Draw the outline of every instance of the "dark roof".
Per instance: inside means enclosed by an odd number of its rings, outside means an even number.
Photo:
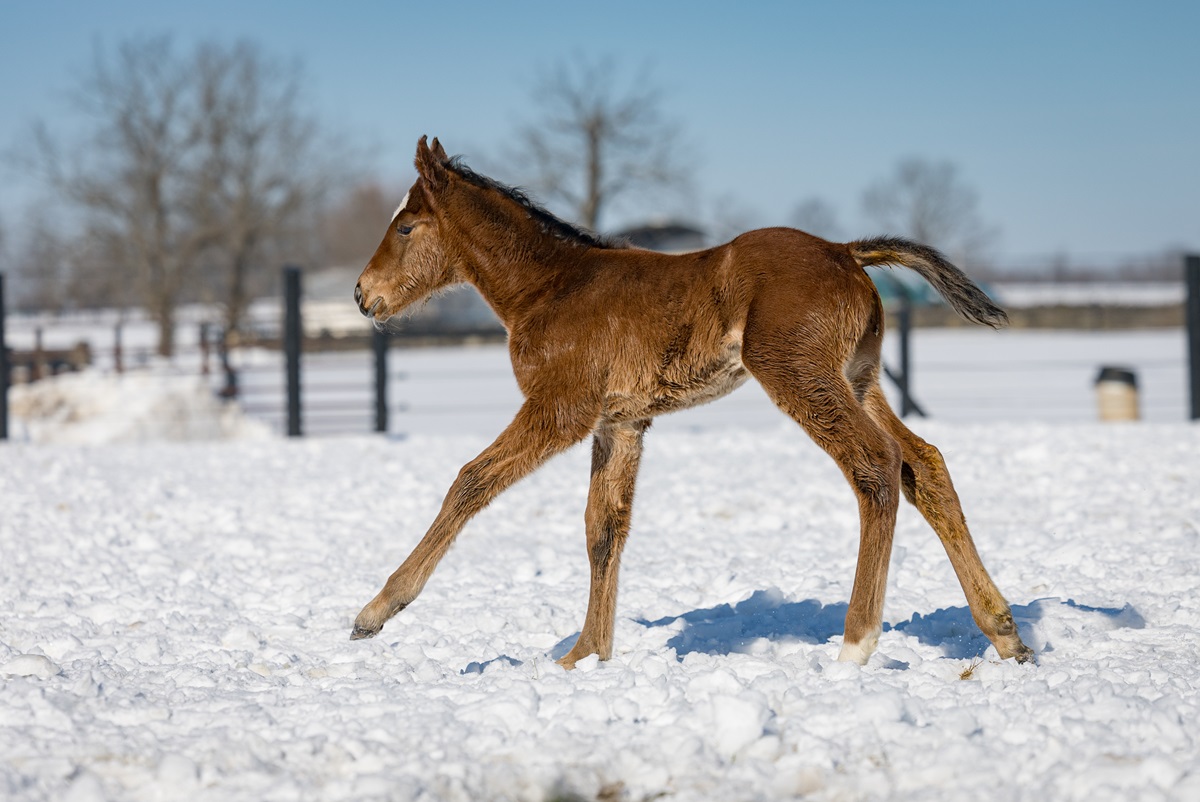
[[[703,230],[679,221],[664,221],[644,224],[623,230],[617,234],[635,246],[651,250],[673,252],[695,250],[706,247],[706,235]]]

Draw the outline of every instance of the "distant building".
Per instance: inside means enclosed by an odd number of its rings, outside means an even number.
[[[473,288],[466,287],[453,291],[440,293],[405,313],[403,319],[394,324],[394,331],[402,335],[455,337],[503,335],[504,329],[492,310]],[[358,265],[311,271],[305,275],[305,329],[335,337],[370,331],[370,326],[352,299],[354,285],[361,270]],[[705,231],[678,221],[661,221],[648,223],[614,233],[617,238],[625,239],[633,246],[666,253],[679,253],[707,248]],[[273,299],[268,305],[271,315],[278,306]]]
[[[636,247],[667,253],[679,253],[698,250],[707,247],[706,234],[703,230],[682,222],[669,220],[649,223],[616,232],[617,237],[623,238]]]
[[[489,306],[473,288],[465,286],[438,293],[424,302],[413,304],[392,327],[397,335],[446,337],[501,336],[505,330]],[[313,334],[326,334],[335,338],[349,334],[359,335],[370,330],[370,325],[352,298],[353,288],[361,270],[359,266],[330,268],[312,271],[305,276],[304,327]]]

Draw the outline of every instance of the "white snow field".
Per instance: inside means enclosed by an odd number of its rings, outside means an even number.
[[[1093,332],[1029,330],[994,330],[976,328],[914,329],[912,339],[912,393],[933,419],[946,422],[1090,422],[1099,418],[1094,382],[1102,365],[1125,366],[1137,374],[1141,419],[1151,422],[1178,422],[1187,420],[1186,333],[1181,329]],[[497,434],[511,419],[521,401],[504,345],[443,349],[391,349],[391,368],[405,377],[390,384],[389,395],[405,407],[393,417],[393,432]],[[730,395],[708,405],[660,418],[655,424],[659,431],[719,431],[729,426],[760,430],[792,425],[753,380]],[[331,371],[337,364],[347,377],[357,369],[361,386],[371,386],[367,358],[348,354],[313,355],[314,367]],[[884,342],[884,361],[898,367],[898,342],[890,331]],[[884,387],[896,408],[900,406],[894,386],[885,380]],[[365,421],[369,406],[363,403]],[[280,366],[271,375],[282,375]]]
[[[476,434],[116,445],[0,444],[0,794],[4,800],[876,800],[1200,800],[1200,427],[1188,424],[968,423],[916,421],[913,426],[944,451],[986,563],[1010,602],[1038,665],[1001,662],[974,625],[937,537],[910,507],[901,507],[880,648],[865,667],[836,662],[857,545],[857,506],[833,464],[793,425],[651,430],[622,575],[614,659],[565,671],[554,663],[578,634],[586,601],[588,569],[582,533],[589,451],[577,447],[507,493],[470,524],[419,598],[371,641],[348,641],[352,618],[422,535],[459,467],[488,442]]]

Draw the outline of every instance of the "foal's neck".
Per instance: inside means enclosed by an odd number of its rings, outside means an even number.
[[[504,201],[505,212],[460,233],[464,279],[475,287],[509,329],[554,297],[590,275],[596,259],[606,251],[586,243],[559,237],[547,231],[523,209],[513,202]]]

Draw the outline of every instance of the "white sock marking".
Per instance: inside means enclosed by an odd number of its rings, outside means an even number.
[[[880,629],[866,635],[860,643],[844,643],[838,657],[838,661],[849,662],[854,662],[860,665],[865,665],[872,653],[876,650],[881,631]]]

